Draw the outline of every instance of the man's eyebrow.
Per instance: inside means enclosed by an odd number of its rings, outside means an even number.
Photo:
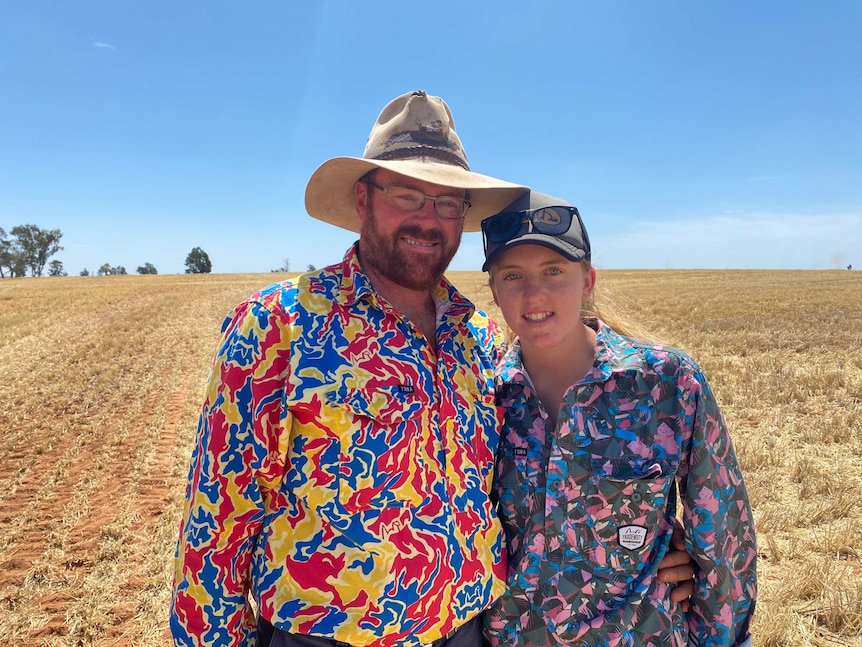
[[[468,193],[467,189],[461,189],[454,187],[444,187],[444,190],[433,194],[425,194],[428,195],[432,195],[435,197],[447,196],[456,197],[463,199],[467,197]],[[420,191],[424,194],[426,191],[419,186],[410,182],[403,182],[395,181],[386,188],[397,187],[414,189]],[[459,192],[463,193],[463,196],[459,195]]]

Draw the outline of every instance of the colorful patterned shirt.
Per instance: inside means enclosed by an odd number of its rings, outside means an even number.
[[[432,642],[481,612],[505,590],[504,535],[490,499],[494,448],[498,444],[500,419],[493,393],[494,368],[501,356],[502,331],[443,279],[433,293],[437,309],[437,352],[406,319],[375,293],[352,247],[341,263],[265,289],[238,306],[227,319],[206,392],[191,463],[186,508],[177,550],[171,624],[176,645],[255,645],[255,621],[246,597],[249,592],[266,618],[277,627],[292,632],[320,636],[360,646],[405,647]]]
[[[497,372],[497,396],[506,413],[496,460],[495,490],[508,544],[508,591],[486,614],[486,631],[493,645],[618,647],[623,646],[739,645],[747,636],[756,596],[756,548],[752,512],[728,431],[701,367],[679,350],[624,338],[594,318],[586,322],[597,331],[597,356],[591,373],[566,391],[556,425],[551,424],[523,367],[517,339],[507,353]],[[688,549],[697,565],[696,589],[687,615],[670,601],[668,585],[657,580],[658,563],[668,550],[678,495],[681,502]]]

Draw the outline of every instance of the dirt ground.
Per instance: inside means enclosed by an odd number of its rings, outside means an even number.
[[[0,574],[0,636],[17,645],[169,645],[166,620],[170,577],[169,564],[186,477],[187,462],[203,385],[223,317],[234,303],[265,283],[269,277],[118,277],[0,281],[0,364],[4,377],[0,386]]]
[[[223,317],[241,299],[280,276],[240,275],[74,277],[0,280],[0,644],[29,646],[170,645],[167,620],[172,561],[198,409]],[[599,273],[637,320],[652,326],[664,340],[691,353],[703,366],[720,401],[743,468],[758,529],[760,592],[754,626],[755,647],[799,647],[810,645],[862,645],[862,477],[862,272],[683,272],[669,271]],[[482,273],[458,273],[451,279],[478,305],[497,317]]]

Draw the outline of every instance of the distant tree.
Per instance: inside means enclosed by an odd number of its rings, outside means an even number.
[[[12,263],[11,252],[12,243],[8,240],[7,235],[4,229],[0,226],[0,278],[6,278],[7,270],[4,268],[11,268]]]
[[[60,276],[67,276],[67,274],[64,270],[63,262],[55,259],[49,262],[49,276],[55,277]]]
[[[139,266],[136,271],[137,273],[142,275],[149,274],[155,275],[158,274],[157,268],[151,263],[147,262],[143,266]]]
[[[317,268],[312,264],[309,264],[307,268],[307,271],[310,272],[316,271]]]
[[[15,245],[19,254],[23,257],[24,263],[30,270],[32,276],[41,276],[48,259],[58,251],[64,248],[58,244],[63,234],[59,229],[51,230],[44,230],[35,225],[30,224],[15,226],[11,231],[11,235],[17,238]]]
[[[10,277],[14,278],[17,277],[22,277],[26,276],[26,266],[25,259],[20,256],[13,256],[13,265],[10,272]]]
[[[99,269],[97,273],[99,276],[114,275],[123,275],[127,274],[126,268],[123,266],[112,266],[108,263],[104,263]]]
[[[90,273],[86,267],[82,269],[80,273],[80,276],[90,276]]]
[[[289,272],[290,270],[290,262],[289,258],[285,258],[282,266],[279,268],[271,270],[271,272]]]
[[[194,247],[188,255],[185,261],[186,269],[185,273],[210,273],[212,269],[211,262],[206,252],[199,247]]]
[[[4,229],[0,228],[0,278],[4,278],[8,277],[12,278],[24,276],[26,273],[26,261],[16,241],[9,239]]]

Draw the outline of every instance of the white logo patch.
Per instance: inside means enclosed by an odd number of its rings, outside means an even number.
[[[628,525],[618,528],[618,543],[625,548],[632,550],[636,550],[642,548],[646,542],[647,528],[643,526],[633,525]]]

